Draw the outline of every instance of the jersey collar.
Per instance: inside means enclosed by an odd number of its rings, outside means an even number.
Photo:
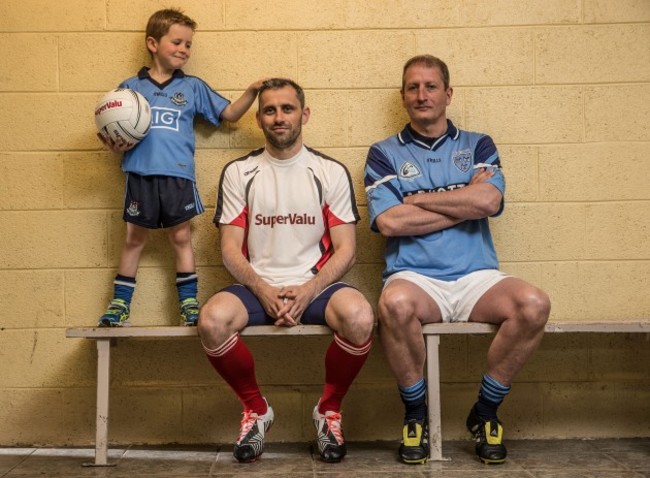
[[[149,80],[160,88],[163,88],[172,82],[175,78],[184,78],[186,75],[182,70],[178,69],[173,71],[172,77],[163,84],[156,83],[149,75],[148,71],[149,73],[150,68],[145,66],[139,70],[138,75],[139,80]]]
[[[435,150],[449,138],[454,141],[458,139],[460,130],[455,127],[451,120],[447,119],[447,132],[435,141],[431,147],[429,145],[415,137],[413,133],[407,124],[401,132],[397,134],[399,142],[404,145],[410,143],[416,144],[417,146],[432,150]]]
[[[150,69],[149,67],[144,66],[139,70],[138,75],[139,79],[145,79],[149,78],[149,74],[148,73]],[[180,69],[178,69],[173,72],[172,78],[181,78],[187,75]]]

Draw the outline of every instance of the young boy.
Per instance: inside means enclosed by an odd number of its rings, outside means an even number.
[[[149,229],[166,228],[175,256],[176,278],[180,307],[181,324],[191,326],[196,325],[200,308],[196,298],[198,289],[196,269],[191,241],[190,219],[204,211],[196,188],[194,156],[195,142],[193,123],[197,114],[216,126],[223,120],[234,122],[240,119],[253,103],[262,84],[261,80],[251,84],[239,99],[231,103],[214,91],[199,78],[185,75],[181,69],[190,58],[193,35],[197,25],[192,19],[175,9],[165,9],[156,12],[150,17],[146,29],[146,46],[152,58],[151,68],[143,67],[137,75],[122,82],[119,87],[136,90],[148,100],[152,109],[152,126],[146,138],[132,148],[122,141],[114,142],[98,135],[107,148],[116,153],[124,153],[122,168],[126,175],[126,186],[123,218],[127,224],[126,239],[122,250],[118,273],[114,281],[114,295],[106,311],[99,319],[99,326],[118,326],[129,325],[130,305],[136,282],[135,278],[142,252],[147,242]]]

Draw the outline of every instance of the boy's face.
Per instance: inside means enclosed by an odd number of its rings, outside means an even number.
[[[147,37],[147,47],[152,54],[156,62],[162,67],[169,70],[173,70],[182,68],[190,58],[193,33],[192,29],[188,26],[177,24],[173,24],[170,28],[167,34],[157,41],[152,37]]]

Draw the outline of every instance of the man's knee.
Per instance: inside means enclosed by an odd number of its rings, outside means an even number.
[[[535,329],[543,329],[548,320],[550,313],[551,306],[550,299],[545,292],[537,288],[531,287],[521,299],[522,301],[521,312],[521,316],[526,322],[529,327]]]
[[[204,345],[210,348],[216,348],[224,342],[234,333],[238,331],[235,327],[235,318],[231,308],[225,305],[216,294],[201,307],[197,326],[199,335]]]
[[[364,299],[354,306],[355,310],[354,314],[355,320],[357,326],[363,333],[368,339],[372,332],[374,325],[374,314],[371,306],[369,302]]]
[[[396,287],[392,287],[384,290],[380,297],[378,305],[378,319],[380,323],[385,326],[398,326],[410,320],[414,314],[414,310],[412,302],[408,294]]]
[[[341,331],[345,338],[356,344],[361,344],[367,342],[372,333],[374,325],[374,316],[372,307],[365,298],[361,297],[357,300],[346,302],[346,310],[343,315],[345,324],[342,331]]]

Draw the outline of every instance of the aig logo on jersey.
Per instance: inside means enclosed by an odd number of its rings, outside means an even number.
[[[151,128],[159,128],[170,129],[175,131],[179,131],[179,126],[181,111],[176,109],[160,107],[152,107],[152,123]]]
[[[413,164],[409,162],[405,162],[401,167],[399,171],[399,176],[404,179],[412,179],[421,176],[421,171]]]
[[[465,173],[469,171],[471,167],[472,163],[472,154],[471,150],[467,149],[465,150],[461,150],[454,153],[452,157],[454,165],[462,172]]]

